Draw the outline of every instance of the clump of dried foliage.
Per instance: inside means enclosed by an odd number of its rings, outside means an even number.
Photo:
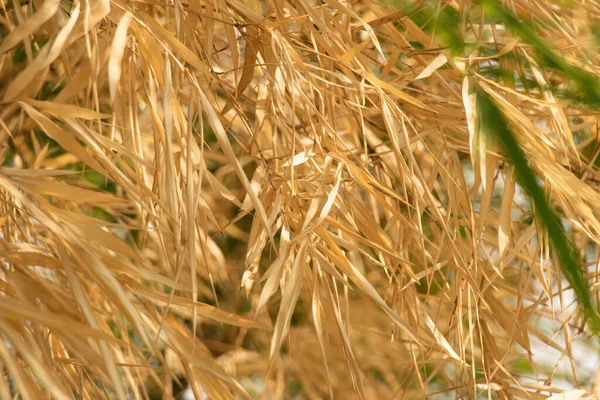
[[[329,398],[545,398],[566,388],[553,384],[560,377],[591,392],[594,375],[579,374],[572,348],[589,334],[584,313],[574,305],[570,280],[564,280],[547,234],[521,186],[512,158],[486,133],[475,91],[493,103],[518,141],[587,268],[588,288],[595,297],[600,220],[598,118],[581,77],[599,76],[597,27],[600,7],[595,1],[511,0],[502,2],[506,15],[464,0],[387,4],[375,1],[313,0],[137,0],[3,0],[0,21],[0,141],[3,166],[0,170],[0,331],[0,399],[169,399],[188,385],[198,398]],[[536,360],[539,350],[556,349],[569,366],[566,372]],[[518,19],[528,30],[519,32],[501,16]]]

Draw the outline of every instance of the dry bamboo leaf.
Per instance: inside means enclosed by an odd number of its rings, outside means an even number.
[[[587,399],[591,400],[597,397],[589,394],[584,390],[573,390],[571,391],[567,391],[560,393],[554,394],[549,397],[548,396],[548,400],[576,400]]]
[[[348,63],[355,57],[364,49],[371,43],[372,43],[371,40],[366,40],[356,45],[351,48],[347,52],[343,54],[340,60],[341,63],[346,64]]]
[[[127,201],[108,194],[96,191],[85,189],[51,180],[41,179],[30,179],[26,180],[17,178],[14,182],[18,183],[19,187],[33,194],[37,194],[53,196],[78,203],[87,203],[108,206],[112,205],[117,207],[125,205]]]
[[[113,234],[104,230],[96,224],[94,220],[86,216],[74,214],[57,208],[50,205],[44,205],[42,208],[48,211],[49,215],[55,215],[61,217],[64,224],[76,235],[81,238],[85,238],[91,243],[93,243],[116,252],[116,253],[135,260],[139,260],[140,256],[133,248],[127,245],[124,241]]]
[[[242,75],[236,89],[236,98],[239,98],[254,78],[254,71],[256,64],[257,57],[259,49],[259,41],[261,33],[258,29],[249,29],[247,34],[249,38],[246,43],[246,48],[244,54],[244,63],[242,69]]]
[[[127,41],[127,31],[134,15],[127,11],[122,17],[118,24],[117,28],[115,32],[110,55],[108,68],[109,82],[109,86],[111,103],[114,103],[116,97],[118,85],[121,77],[122,62]]]
[[[40,309],[40,308],[6,298],[0,305],[4,317],[10,319],[18,321],[23,320],[27,320],[43,324],[48,327],[66,334],[80,335],[86,337],[118,343],[121,341],[108,334],[107,334],[82,323],[66,317],[60,314],[53,313],[49,311]]]
[[[161,293],[156,293],[139,285],[135,285],[135,293],[140,296],[150,300],[157,305],[164,306],[168,303],[183,309],[193,310],[200,315],[220,322],[242,327],[264,329],[268,329],[268,327],[262,324],[218,309],[207,304],[192,301],[182,297],[174,296],[171,300],[168,295]]]
[[[39,53],[33,62],[13,79],[6,89],[2,102],[9,102],[15,100],[22,92],[26,90],[30,83],[34,81],[44,69],[48,67],[61,53],[78,19],[80,11],[80,4],[76,3],[67,24],[60,31],[52,43],[48,43]]]
[[[25,400],[30,400],[39,399],[44,397],[42,393],[38,387],[28,374],[23,369],[18,359],[14,356],[12,351],[8,347],[4,339],[0,343],[0,357],[2,358],[4,366],[6,367],[10,375],[16,384],[19,393],[23,398]]]
[[[402,10],[390,13],[384,16],[371,21],[369,24],[371,27],[375,28],[390,22],[394,20],[403,18],[405,16],[412,14],[422,6],[425,0],[419,0],[407,11]]]
[[[498,232],[498,243],[500,259],[502,260],[507,251],[511,238],[512,216],[512,211],[513,201],[515,194],[515,179],[513,166],[507,166],[505,170],[504,187],[500,212],[500,220]],[[503,266],[501,262],[501,267]]]
[[[462,97],[468,124],[469,136],[469,149],[471,156],[471,161],[474,169],[479,176],[481,176],[481,169],[480,164],[482,161],[480,157],[480,152],[478,151],[480,132],[479,124],[477,118],[477,114],[476,95],[469,78],[467,75],[463,80],[462,89]]]
[[[330,299],[333,305],[338,330],[342,339],[342,343],[347,354],[346,358],[349,364],[353,385],[357,389],[359,397],[362,400],[366,398],[365,388],[358,364],[351,345],[349,337],[348,338],[347,327],[343,322],[339,305],[334,299],[334,293],[330,288],[329,293]]]
[[[413,333],[411,328],[406,325],[386,303],[375,289],[358,269],[344,257],[339,255],[340,252],[338,247],[337,252],[335,253],[331,252],[327,255],[331,257],[335,257],[336,265],[343,268],[343,272],[349,276],[353,282],[357,284],[365,293],[370,296],[392,320],[406,335],[408,338],[416,343],[420,343],[415,334]],[[338,246],[333,245],[335,249]]]
[[[0,329],[2,329],[4,336],[8,339],[10,344],[16,349],[18,353],[23,359],[32,369],[43,384],[43,387],[51,393],[54,398],[68,398],[69,396],[68,392],[64,386],[55,375],[54,371],[48,370],[47,366],[42,364],[38,354],[34,354],[21,340],[19,332],[12,328],[10,326],[6,321],[0,320]]]
[[[507,11],[526,23],[520,31],[475,3],[415,1],[399,12],[380,2],[298,1],[265,3],[256,1],[181,2],[102,0],[69,4],[39,1],[6,3],[0,18],[5,38],[0,44],[0,78],[4,107],[0,107],[0,290],[6,310],[0,323],[0,397],[32,399],[75,397],[86,399],[176,397],[180,374],[196,397],[221,399],[250,398],[246,390],[265,398],[299,397],[316,398],[409,398],[480,395],[540,399],[570,390],[523,380],[518,365],[528,362],[542,380],[582,382],[577,347],[584,344],[586,354],[597,348],[586,341],[582,316],[572,304],[526,196],[517,186],[510,159],[485,142],[486,121],[479,121],[470,79],[475,79],[501,110],[547,190],[547,194],[586,261],[594,262],[600,233],[597,112],[577,94],[592,95],[599,71],[592,30],[597,13],[588,3],[514,0]],[[548,64],[534,42],[540,36],[567,60]],[[538,357],[547,345],[573,368],[565,370]],[[583,73],[589,84],[574,86]],[[286,342],[288,357],[277,356]]]
[[[556,107],[551,107],[550,110],[554,117],[554,124],[556,127],[557,133],[564,139],[566,139],[571,148],[576,148],[573,136],[566,116],[560,108]],[[529,56],[529,60],[534,78],[538,83],[541,88],[546,88],[548,85],[541,71],[534,61]],[[543,89],[544,100],[551,104],[556,104],[557,102],[553,93],[549,90]],[[578,157],[578,153],[574,154]]]
[[[378,39],[372,27],[361,18],[358,14],[354,12],[343,3],[338,1],[332,1],[326,0],[326,3],[332,7],[338,10],[342,13],[350,16],[357,20],[362,26],[364,30],[369,37],[374,46],[377,50],[379,54],[383,59],[385,63],[385,55]]]
[[[279,287],[284,268],[288,262],[289,253],[288,252],[290,237],[289,233],[285,227],[282,227],[280,242],[280,248],[279,255],[268,269],[267,272],[268,276],[257,303],[255,314],[255,318],[258,316],[269,300]]]
[[[288,333],[292,316],[302,285],[305,268],[305,252],[309,242],[306,238],[305,240],[300,243],[295,255],[294,262],[291,266],[291,272],[283,292],[282,298],[276,322],[273,331],[273,337],[271,341],[269,360],[272,365],[276,356],[280,349],[284,339]]]
[[[434,73],[441,67],[446,64],[448,60],[447,60],[446,56],[442,53],[435,57],[417,76],[414,80],[418,80],[430,77]]]
[[[315,273],[313,280],[314,282],[313,290],[312,307],[313,321],[317,335],[325,369],[327,382],[329,391],[329,395],[333,400],[333,391],[328,364],[327,362],[325,342],[325,334],[323,324],[322,307],[320,299],[320,293],[319,280]]]
[[[502,49],[495,54],[491,56],[481,57],[476,57],[468,58],[472,61],[477,60],[489,60],[493,59],[498,58],[511,52],[516,46],[519,43],[520,39],[518,38],[512,38]]]
[[[20,102],[21,107],[30,115],[45,132],[50,137],[58,143],[66,150],[77,157],[82,161],[92,168],[101,173],[105,170],[76,140],[48,118],[43,115],[26,103]]]
[[[367,73],[366,77],[372,84],[381,89],[390,93],[400,99],[426,111],[432,111],[429,107],[422,102],[415,98],[403,92],[397,88],[393,85],[383,81],[379,79],[370,73]]]
[[[190,341],[176,324],[165,324],[166,333],[173,348],[184,354],[187,354],[191,362],[209,374],[219,378],[223,381],[230,383],[239,395],[246,399],[251,399],[247,392],[235,381],[229,376],[225,372],[215,361],[211,359],[209,354],[203,354],[199,351],[193,351],[192,345]],[[221,397],[227,399],[234,399],[233,395],[225,388],[221,388]]]
[[[56,13],[60,4],[60,0],[48,0],[43,2],[41,6],[32,16],[22,23],[5,38],[0,46],[0,55],[3,54],[17,45],[26,38],[33,33]]]
[[[210,75],[208,67],[203,63],[200,60],[192,51],[171,34],[152,17],[146,13],[142,12],[136,13],[136,18],[141,18],[141,23],[145,25],[147,30],[151,32],[166,43],[173,47],[174,52],[180,55],[183,60],[198,70],[204,75]]]
[[[225,154],[232,164],[237,175],[242,182],[263,224],[263,228],[267,230],[270,238],[273,240],[273,235],[264,208],[257,195],[252,188],[248,179],[232,149],[231,144],[219,119],[207,97],[206,97],[201,90],[199,93],[210,123]]]
[[[67,104],[57,104],[53,102],[45,101],[41,101],[25,98],[24,102],[42,111],[49,112],[58,117],[71,118],[77,118],[85,120],[91,120],[106,119],[111,117],[111,115],[98,112],[89,109]]]
[[[440,347],[444,349],[451,358],[455,360],[460,364],[465,364],[465,363],[454,350],[450,344],[447,340],[442,334],[429,315],[425,315],[426,324],[432,333],[433,336],[440,346]]]

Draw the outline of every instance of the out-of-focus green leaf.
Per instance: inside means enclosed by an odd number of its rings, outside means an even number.
[[[561,269],[565,277],[574,290],[579,303],[589,319],[591,327],[597,334],[600,330],[600,318],[591,298],[589,285],[584,273],[583,267],[580,258],[565,232],[557,215],[552,209],[544,192],[537,182],[535,172],[529,167],[527,157],[511,131],[505,118],[498,108],[483,90],[477,89],[477,105],[481,127],[487,135],[498,141],[515,167],[521,185],[527,192],[531,198],[535,208],[535,213],[538,220],[547,232],[550,243],[560,264]]]

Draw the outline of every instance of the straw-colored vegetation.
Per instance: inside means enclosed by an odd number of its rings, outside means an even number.
[[[596,291],[600,215],[599,126],[593,97],[600,42],[596,36],[600,6],[595,1],[508,0],[503,10],[462,0],[385,3],[373,1],[313,0],[92,0],[2,0],[0,19],[0,260],[0,399],[170,399],[189,385],[197,398],[326,399],[515,398],[542,399],[567,389],[565,381],[593,393],[595,377],[572,354],[577,345],[598,352],[585,325]],[[552,231],[519,183],[518,159],[487,129],[492,123],[497,134],[513,133],[587,268],[584,277],[554,247]],[[551,350],[559,353],[558,361],[539,361],[538,354]],[[482,118],[500,110],[501,121]],[[506,18],[521,20],[522,30]],[[482,112],[484,102],[493,112]]]

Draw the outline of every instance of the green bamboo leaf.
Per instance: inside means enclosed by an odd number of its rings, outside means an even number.
[[[519,21],[516,17],[497,2],[492,0],[482,0],[482,6],[488,15],[501,21],[513,32],[517,35],[525,42],[534,47],[537,53],[539,61],[549,67],[559,71],[569,79],[573,83],[579,98],[587,104],[595,108],[600,108],[600,82],[593,76],[580,68],[568,63],[565,59],[563,55],[551,48],[539,35],[531,24],[525,21]]]
[[[502,113],[483,90],[477,87],[476,98],[480,123],[485,133],[500,143],[508,157],[515,167],[520,185],[526,190],[534,204],[536,217],[546,231],[551,245],[558,259],[563,274],[575,292],[578,301],[589,320],[591,328],[596,333],[600,332],[600,318],[591,298],[589,285],[579,256],[573,245],[569,240],[561,224],[559,217],[552,209],[545,193],[536,180],[536,173],[529,167],[527,157],[515,137]]]

